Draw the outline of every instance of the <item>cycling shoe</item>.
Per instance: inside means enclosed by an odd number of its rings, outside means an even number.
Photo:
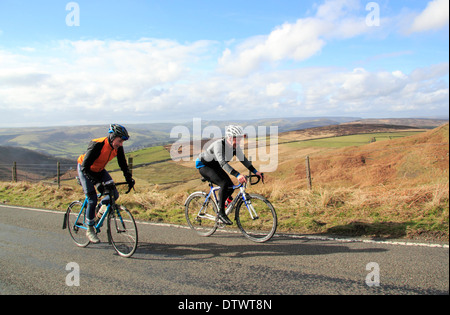
[[[228,217],[226,214],[219,213],[218,215],[218,219],[222,222],[227,225],[233,225],[233,223]]]

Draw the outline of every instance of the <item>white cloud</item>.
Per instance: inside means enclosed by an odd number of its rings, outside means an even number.
[[[388,116],[394,112],[416,110],[421,110],[425,111],[429,108],[439,109],[444,112],[448,103],[449,97],[448,84],[440,80],[444,76],[448,76],[448,63],[443,63],[415,71],[408,75],[400,71],[386,72],[388,71],[369,72],[362,68],[356,69],[351,72],[339,72],[331,73],[316,79],[321,83],[304,84],[304,88],[315,93],[315,99],[305,99],[306,104],[311,101],[311,105],[325,103],[321,108],[326,108],[327,103],[343,113],[364,114],[368,116],[384,116]]]
[[[0,110],[11,109],[19,110],[39,107],[41,111],[84,111],[92,109],[100,109],[111,112],[152,110],[151,105],[159,102],[156,96],[154,101],[148,92],[187,77],[191,71],[190,67],[200,60],[212,42],[201,41],[185,45],[172,41],[146,39],[134,42],[126,41],[62,41],[51,47],[46,48],[45,57],[36,49],[27,49],[26,54],[16,54],[0,51],[0,97],[3,105],[0,104]]]
[[[285,90],[286,89],[283,83],[271,83],[266,86],[266,92],[268,96],[278,96],[282,94]]]
[[[303,61],[319,53],[326,44],[326,40],[337,38],[350,38],[361,34],[368,31],[364,16],[356,17],[349,13],[359,8],[359,2],[355,0],[338,0],[336,1],[327,1],[317,9],[316,16],[308,18],[299,19],[294,23],[285,23],[275,29],[267,36],[259,36],[248,39],[241,44],[237,46],[234,52],[228,48],[224,51],[222,56],[219,60],[219,66],[221,71],[228,74],[239,76],[245,76],[267,63],[272,63],[286,60]]]
[[[438,30],[449,25],[449,0],[434,0],[429,2],[425,10],[418,15],[415,19],[411,27],[410,32],[418,32],[434,30]]]
[[[148,38],[135,41],[103,40],[55,41],[45,48],[43,44],[6,51],[0,50],[0,125],[17,123],[17,116],[24,125],[33,124],[102,123],[121,120],[125,123],[165,120],[188,120],[194,117],[217,119],[293,116],[346,115],[371,117],[389,116],[393,113],[418,116],[423,113],[436,114],[448,113],[448,63],[440,63],[408,71],[401,66],[381,66],[369,71],[370,64],[380,64],[385,60],[414,55],[416,51],[389,52],[374,50],[365,62],[347,62],[353,69],[320,66],[314,67],[286,66],[285,61],[303,61],[319,54],[327,44],[370,32],[365,24],[365,12],[358,0],[334,0],[318,6],[315,15],[278,26],[269,34],[251,37],[237,44],[235,40],[224,43],[227,47],[221,55],[219,42],[201,41],[182,44],[176,41]],[[341,60],[343,51],[330,55],[332,60],[325,63],[343,66]],[[354,53],[351,47],[343,53]],[[353,42],[356,46],[370,43]],[[381,24],[389,23],[387,17]],[[378,42],[370,44],[374,48]]]
[[[405,73],[399,70],[373,72],[361,67],[350,70],[330,67],[299,68],[251,73],[244,77],[230,77],[221,73],[202,69],[202,63],[197,69],[197,60],[211,57],[204,51],[214,47],[216,43],[202,42],[183,45],[170,41],[143,40],[134,42],[84,41],[59,43],[43,54],[37,49],[26,54],[16,54],[0,51],[0,122],[7,125],[17,121],[18,116],[26,126],[29,120],[33,124],[101,123],[120,120],[126,123],[160,120],[188,120],[195,116],[207,119],[226,119],[232,117],[246,118],[292,116],[346,115],[357,116],[388,116],[392,113],[413,113],[419,111],[445,113],[448,109],[449,93],[446,78],[449,72],[449,63],[437,64]]]
[[[417,111],[437,110],[444,113],[448,105],[448,85],[440,79],[448,74],[448,64],[443,63],[407,74],[397,70],[392,72],[384,71],[370,72],[362,68],[351,70],[328,68],[309,68],[259,73],[231,80],[227,76],[213,75],[206,80],[195,81],[185,85],[176,85],[170,92],[170,96],[185,105],[178,111],[185,111],[190,118],[189,109],[195,108],[195,113],[204,117],[216,119],[226,119],[232,117],[252,118],[263,117],[289,117],[293,116],[344,115],[374,117],[387,116],[398,113],[407,115]],[[189,94],[189,98],[183,97]]]

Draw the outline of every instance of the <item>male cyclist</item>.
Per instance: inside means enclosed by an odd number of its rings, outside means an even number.
[[[134,186],[135,182],[133,179],[128,167],[125,156],[123,146],[124,141],[129,140],[129,135],[125,127],[117,124],[111,124],[108,132],[108,136],[103,138],[93,139],[89,145],[86,153],[82,155],[78,158],[78,173],[84,192],[88,199],[88,203],[86,211],[88,229],[86,234],[89,240],[93,243],[99,243],[100,241],[96,234],[95,227],[95,209],[97,205],[97,193],[94,185],[106,182],[113,179],[105,169],[107,163],[117,156],[118,163],[130,188]],[[107,196],[101,201],[101,205],[105,205],[109,204],[109,196]],[[120,196],[116,189],[114,195],[116,199]]]
[[[241,126],[236,126],[232,125],[227,127],[226,132],[226,137],[216,141],[209,146],[206,151],[201,153],[196,161],[196,167],[204,178],[220,187],[219,194],[219,211],[218,218],[224,223],[232,226],[232,222],[225,213],[225,201],[229,198],[234,191],[230,188],[234,185],[227,173],[236,177],[241,184],[246,183],[246,177],[242,175],[229,165],[229,163],[235,155],[241,163],[248,169],[256,175],[261,177],[264,175],[257,171],[245,156],[240,146],[242,139],[246,137]]]

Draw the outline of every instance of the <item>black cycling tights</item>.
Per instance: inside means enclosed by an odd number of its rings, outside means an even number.
[[[225,213],[225,202],[228,198],[231,194],[232,196],[233,190],[229,188],[234,185],[229,176],[220,166],[218,162],[216,166],[215,163],[211,166],[206,166],[199,169],[200,174],[206,179],[210,181],[216,185],[221,187],[219,191],[219,210],[221,213]]]

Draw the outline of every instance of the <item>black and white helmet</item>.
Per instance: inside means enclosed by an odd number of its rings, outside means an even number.
[[[235,125],[231,125],[227,127],[226,132],[226,137],[230,138],[235,137],[245,137],[244,131],[242,127],[240,126]]]

